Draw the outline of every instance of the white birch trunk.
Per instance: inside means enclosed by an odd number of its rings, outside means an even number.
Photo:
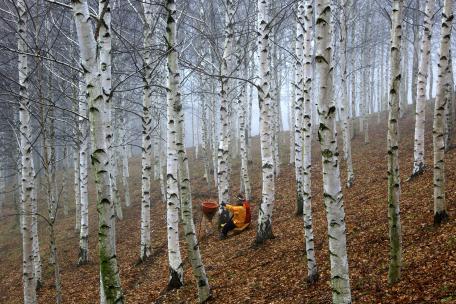
[[[417,84],[416,97],[415,129],[414,142],[414,159],[412,175],[413,177],[423,172],[425,164],[424,157],[424,144],[425,122],[426,92],[428,71],[429,70],[430,47],[432,36],[432,20],[431,20],[434,10],[435,0],[426,0],[425,8],[424,27],[422,35],[420,54],[420,59]]]
[[[73,188],[74,192],[75,208],[75,231],[78,235],[79,234],[81,229],[81,203],[80,180],[80,161],[79,159],[80,155],[79,150],[80,142],[78,142],[73,150],[73,161],[74,177]],[[79,132],[76,133],[79,134]]]
[[[153,41],[153,18],[152,5],[148,2],[143,2],[144,16],[144,51],[143,55],[144,65],[144,76],[143,80],[144,84],[143,94],[142,141],[142,159],[141,163],[142,169],[142,181],[141,216],[140,259],[143,260],[150,256],[151,252],[150,217],[150,208],[151,200],[150,193],[152,173],[152,141],[151,137],[152,129],[152,90],[151,86],[152,76],[152,58],[151,49]]]
[[[313,53],[312,43],[313,37],[313,4],[312,0],[306,0],[305,5],[304,42],[304,84],[303,123],[303,185],[302,193],[303,201],[303,213],[305,237],[307,264],[308,272],[307,281],[310,285],[317,281],[319,276],[318,271],[315,254],[314,238],[312,217],[311,192],[311,171],[312,167],[311,158],[312,134],[312,97],[311,99],[313,68],[312,69]]]
[[[178,128],[178,112],[181,111],[180,96],[179,88],[180,82],[180,78],[178,69],[176,43],[176,6],[174,0],[166,0],[167,20],[166,35],[168,49],[167,51],[168,79],[167,102],[167,194],[167,228],[168,250],[169,275],[168,284],[168,289],[180,288],[183,284],[183,269],[182,260],[180,252],[178,227],[179,221],[180,200],[179,195],[178,172],[178,140],[177,136]]]
[[[304,92],[304,70],[303,66],[304,60],[304,17],[305,2],[299,0],[297,10],[296,37],[296,43],[295,54],[296,58],[295,67],[295,78],[296,80],[295,85],[296,99],[294,103],[295,105],[295,117],[294,126],[295,132],[294,149],[295,161],[296,195],[296,206],[295,215],[303,215],[303,165],[302,161],[303,155],[303,114]]]
[[[239,100],[238,99],[239,107],[238,113],[239,117],[240,148],[241,164],[241,184],[243,185],[244,195],[247,200],[251,200],[251,188],[249,175],[248,164],[247,143],[246,118],[248,105],[247,104],[247,83],[243,82],[241,84]],[[247,61],[244,61],[245,65],[243,70],[245,76],[247,73]]]
[[[269,53],[270,53],[269,39],[270,29],[268,10],[270,6],[270,0],[258,0],[258,41],[259,67],[259,78],[258,95],[260,111],[260,135],[262,168],[262,200],[259,212],[257,233],[255,242],[258,244],[264,243],[267,239],[273,238],[272,225],[272,214],[275,197],[274,162],[272,135],[274,121],[272,112],[273,108],[270,89],[271,82],[270,63]]]
[[[357,54],[354,50],[351,54],[351,108],[350,122],[351,128],[351,138],[353,139],[355,135],[355,130],[356,108],[356,58]],[[353,23],[351,29],[351,47],[354,47],[356,43],[356,23]]]
[[[439,224],[448,218],[447,203],[445,197],[445,167],[444,156],[445,144],[444,140],[445,122],[445,112],[446,102],[445,93],[448,83],[448,79],[447,75],[450,71],[449,62],[451,34],[453,15],[453,0],[445,0],[442,15],[442,20],[440,48],[440,57],[438,66],[437,93],[435,103],[433,129],[433,142],[434,164],[433,176],[434,192],[434,223]]]
[[[118,151],[119,139],[119,127],[117,122],[116,113],[109,109],[109,112],[113,115],[109,121],[110,130],[110,154],[111,174],[111,178],[113,197],[114,204],[115,208],[115,212],[117,219],[122,220],[123,218],[123,213],[122,206],[120,198],[119,190],[117,182],[118,182],[118,165],[119,155]]]
[[[126,132],[124,128],[123,134],[124,142],[123,141],[123,146],[121,147],[122,161],[122,180],[124,191],[124,195],[125,205],[127,208],[131,206],[131,202],[129,186],[129,177],[130,179],[129,170],[129,166],[128,149],[128,145],[125,140],[126,134]],[[125,126],[127,122],[126,122],[125,118],[123,124]]]
[[[100,293],[107,303],[123,303],[123,296],[120,281],[115,248],[114,213],[114,208],[112,200],[111,181],[109,172],[110,168],[107,137],[108,133],[105,129],[106,110],[109,97],[105,94],[110,92],[109,78],[110,70],[107,66],[110,61],[110,47],[104,40],[100,38],[100,57],[98,62],[95,38],[90,20],[88,5],[86,0],[74,0],[72,4],[77,33],[82,66],[85,80],[89,111],[89,117],[92,145],[91,158],[95,176],[97,195],[97,207],[99,227],[98,232],[98,245],[100,265]],[[99,36],[103,37],[110,36],[110,11],[109,2],[100,1],[99,5],[100,15],[104,16],[100,23]],[[101,80],[101,73],[105,73],[103,84]]]
[[[290,155],[289,164],[294,164],[295,160],[295,122],[296,114],[295,116],[296,90],[296,84],[297,80],[296,75],[296,66],[297,65],[293,64],[291,73],[292,77],[290,85],[291,87],[291,97],[289,103],[289,141]],[[296,47],[297,43],[296,39],[292,39],[292,50],[296,51]],[[297,26],[293,33],[297,38]]]
[[[335,116],[336,112],[336,107],[332,98],[333,90],[333,76],[334,64],[332,61],[332,42],[331,44],[332,31],[331,12],[332,14],[331,0],[316,0],[316,33],[317,37],[316,64],[316,68],[320,78],[318,101],[318,110],[320,121],[318,133],[320,142],[322,158],[323,182],[323,194],[327,217],[329,240],[329,247],[331,266],[331,282],[333,303],[351,303],[351,298],[347,252],[346,243],[346,235],[345,216],[340,178],[337,145],[337,137]]]
[[[211,145],[209,140],[210,136],[208,133],[208,108],[206,98],[202,95],[202,117],[201,121],[202,125],[202,151],[204,166],[204,177],[208,185],[211,186],[211,178],[210,173],[211,161]]]
[[[160,145],[159,139],[157,134],[157,137],[154,137],[153,140],[154,150],[153,148],[154,167],[154,180],[159,180],[161,170],[160,165],[159,156],[160,158],[160,148],[159,143]]]
[[[234,21],[235,5],[234,0],[226,0],[226,5],[227,11],[225,15],[225,34],[224,49],[221,66],[221,85],[220,122],[220,139],[218,149],[218,162],[217,166],[219,207],[220,222],[228,222],[228,212],[223,208],[224,204],[229,204],[230,173],[230,159],[229,155],[230,141],[230,126],[229,103],[228,95],[231,90],[231,80],[226,77],[230,75],[231,71],[231,59],[233,51]]]
[[[33,233],[32,235],[33,224],[32,213],[34,209],[33,204],[34,179],[33,164],[31,124],[31,107],[28,89],[29,89],[27,49],[27,45],[26,36],[28,15],[26,5],[24,0],[17,0],[18,22],[17,28],[18,32],[17,49],[18,47],[19,93],[19,117],[20,139],[21,167],[21,194],[22,216],[23,220],[22,229],[22,275],[24,304],[32,304],[37,303],[36,294],[36,282],[33,267]]]
[[[82,265],[88,263],[89,259],[88,252],[89,228],[88,205],[88,171],[89,167],[88,163],[89,137],[87,102],[84,92],[85,92],[84,84],[81,80],[79,83],[79,97],[78,101],[79,105],[79,133],[80,137],[79,144],[79,165],[80,209],[80,219],[79,250],[78,265]]]
[[[409,75],[408,71],[409,63],[409,53],[408,40],[405,38],[408,36],[409,28],[409,23],[407,22],[403,25],[402,35],[403,38],[401,44],[401,51],[403,55],[404,60],[402,60],[402,66],[401,87],[400,104],[399,108],[400,114],[399,113],[401,119],[405,115],[406,109],[408,105],[408,81]]]
[[[348,7],[348,0],[343,0],[341,9],[340,10],[340,25],[341,23],[340,44],[341,50],[340,63],[342,75],[341,80],[342,100],[340,110],[342,125],[344,156],[346,162],[347,172],[347,187],[352,187],[354,180],[354,175],[352,163],[351,148],[351,134],[349,120],[349,110],[348,89],[347,78],[348,80],[347,67],[347,29]]]
[[[193,212],[191,192],[191,188],[187,156],[185,151],[184,136],[184,113],[180,98],[180,90],[179,83],[176,83],[174,95],[175,99],[174,105],[175,115],[177,119],[177,126],[176,145],[178,149],[178,171],[181,209],[181,213],[183,225],[187,246],[187,251],[194,275],[197,283],[199,303],[204,303],[210,296],[210,289],[204,265],[203,264],[200,251],[193,218]],[[175,71],[178,72],[177,57],[176,55]],[[179,79],[178,75],[175,79]]]
[[[449,50],[448,61],[448,70],[446,74],[445,96],[445,134],[444,138],[445,144],[445,152],[449,151],[452,146],[453,130],[454,107],[453,102],[453,92],[454,88],[453,79],[452,58],[451,53],[451,46]]]
[[[62,175],[62,182],[61,186],[62,192],[61,198],[63,201],[63,209],[64,217],[67,217],[69,212],[68,200],[67,183],[67,176],[69,171],[68,160],[68,148],[67,144],[65,144],[63,150],[63,155],[62,168],[61,168],[63,172]]]
[[[274,36],[268,38],[273,41],[273,45],[271,57],[271,64],[272,76],[270,93],[272,100],[272,110],[273,120],[272,133],[272,137],[274,164],[274,173],[276,178],[280,173],[280,152],[279,154],[280,139],[279,135],[280,129],[280,120],[281,88],[280,71],[280,67],[278,64],[279,57],[277,45],[278,44],[277,37],[274,32],[270,32],[270,36]]]
[[[401,80],[401,71],[400,67],[401,59],[401,47],[402,31],[401,27],[403,4],[404,0],[393,0],[391,17],[392,15],[391,41],[390,52],[390,64],[389,105],[388,132],[387,144],[388,154],[388,213],[389,227],[390,249],[390,259],[388,275],[388,282],[391,284],[396,282],[400,279],[402,254],[401,245],[400,199],[399,151],[399,134],[398,129],[399,111],[399,99]]]
[[[38,231],[38,208],[37,204],[36,183],[36,175],[33,162],[32,165],[32,170],[34,178],[33,185],[34,183],[34,188],[32,194],[32,235],[33,265],[34,276],[36,284],[36,288],[41,287],[42,281],[42,264],[41,259],[39,238]]]

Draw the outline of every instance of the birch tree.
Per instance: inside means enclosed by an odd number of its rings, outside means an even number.
[[[31,102],[29,96],[29,74],[27,54],[27,25],[28,17],[27,8],[24,0],[17,0],[17,7],[18,16],[17,31],[18,67],[19,75],[18,79],[19,87],[19,117],[20,139],[21,167],[21,186],[22,226],[22,275],[24,304],[33,304],[37,303],[36,292],[36,282],[33,269],[33,250],[32,246],[33,240],[32,225],[33,196],[34,186],[33,161],[32,148],[31,117],[30,113],[31,109]]]
[[[314,237],[313,229],[312,212],[311,176],[312,170],[311,154],[312,140],[312,93],[313,69],[312,65],[313,59],[313,49],[312,45],[313,37],[313,17],[314,13],[313,4],[313,0],[305,0],[304,37],[304,82],[303,123],[303,190],[302,188],[304,226],[307,263],[308,272],[307,281],[310,285],[317,281],[319,276],[318,271],[315,254]]]
[[[177,136],[179,119],[178,114],[181,110],[179,86],[180,81],[180,77],[178,69],[176,43],[176,5],[174,0],[167,0],[166,4],[167,16],[166,37],[168,49],[167,52],[168,80],[167,97],[167,190],[167,225],[168,255],[169,271],[168,288],[180,288],[183,284],[183,271],[182,260],[180,252],[178,227],[179,221],[180,200],[178,178],[178,140]]]
[[[269,45],[270,23],[268,11],[270,4],[270,0],[258,0],[258,43],[259,65],[259,75],[258,96],[260,111],[260,137],[261,149],[262,171],[262,200],[259,211],[258,223],[255,243],[260,244],[269,239],[273,238],[272,223],[272,214],[275,197],[274,162],[272,135],[274,121],[272,112],[273,108],[270,87],[271,83],[270,62],[270,49]]]
[[[347,78],[348,80],[347,63],[348,59],[347,50],[347,37],[348,1],[350,0],[342,0],[340,12],[340,44],[341,48],[340,65],[342,75],[341,80],[342,100],[340,109],[340,113],[342,122],[343,150],[347,169],[347,187],[352,187],[354,180],[354,176],[351,152],[351,134],[349,120],[349,112],[348,89]]]
[[[244,80],[240,85],[241,86],[238,100],[239,110],[239,121],[240,145],[241,167],[241,188],[245,195],[244,195],[247,200],[251,200],[251,188],[249,175],[248,162],[247,139],[247,135],[248,133],[246,129],[247,119],[248,100],[247,99],[247,84]],[[245,57],[243,61],[244,65],[243,69],[244,75],[247,75],[248,63]]]
[[[295,89],[296,99],[294,103],[295,107],[294,111],[295,115],[294,127],[295,131],[294,149],[295,149],[294,155],[296,186],[296,215],[303,215],[303,164],[302,160],[303,156],[303,109],[302,109],[304,101],[304,70],[303,66],[304,60],[304,17],[305,1],[299,1],[297,5],[296,22],[296,43],[295,54],[296,58],[295,67]]]
[[[329,240],[329,246],[331,266],[331,282],[333,303],[351,303],[351,296],[346,241],[346,235],[345,216],[340,178],[337,145],[337,137],[335,121],[336,106],[332,97],[333,92],[333,72],[334,68],[332,60],[332,45],[331,40],[333,28],[331,20],[332,9],[330,0],[317,0],[316,3],[316,67],[320,81],[318,95],[318,110],[320,123],[318,133],[321,148],[323,176],[323,194],[327,217]]]
[[[89,132],[87,114],[87,101],[84,92],[85,91],[83,82],[80,80],[80,90],[78,102],[79,106],[79,123],[78,121],[80,139],[79,144],[79,183],[80,191],[79,189],[80,205],[80,229],[79,252],[79,256],[78,265],[87,264],[89,259],[88,254],[89,221],[88,212],[88,160]]]
[[[143,55],[144,65],[144,75],[143,79],[144,85],[143,93],[142,142],[141,168],[142,181],[141,185],[142,189],[141,204],[141,232],[140,259],[143,260],[150,256],[151,252],[150,219],[150,207],[151,199],[150,195],[152,168],[152,142],[151,138],[152,132],[152,90],[151,86],[152,76],[152,56],[151,52],[153,36],[153,19],[152,6],[150,2],[143,2],[144,18],[144,51]]]
[[[401,26],[403,5],[404,0],[393,0],[391,17],[392,21],[391,34],[390,57],[390,68],[389,103],[388,132],[387,140],[388,158],[388,215],[389,227],[390,249],[390,258],[388,276],[388,282],[391,284],[397,282],[400,278],[402,260],[400,209],[399,205],[400,199],[399,151],[399,134],[398,129],[399,111],[399,99],[401,80],[401,71],[400,67],[401,61],[401,48],[402,30]]]
[[[445,125],[445,108],[448,101],[445,97],[446,89],[449,80],[447,76],[450,71],[449,63],[451,34],[453,18],[453,0],[445,0],[442,15],[441,25],[440,56],[438,67],[437,92],[435,103],[433,127],[433,142],[434,164],[433,176],[434,192],[434,223],[439,224],[448,218],[447,204],[445,198],[445,163],[444,159],[445,147],[444,135]]]
[[[113,226],[114,208],[112,200],[111,182],[109,170],[110,168],[105,126],[105,104],[109,97],[105,95],[111,88],[102,88],[101,73],[110,73],[106,66],[110,52],[102,49],[110,47],[103,43],[99,44],[100,51],[97,56],[97,49],[96,38],[110,36],[110,9],[108,1],[101,0],[99,4],[100,15],[102,19],[97,37],[95,37],[90,20],[88,5],[86,0],[72,1],[73,15],[75,20],[83,73],[86,85],[85,89],[90,111],[89,116],[92,146],[91,160],[94,170],[97,195],[97,208],[99,228],[98,233],[98,240],[100,267],[100,294],[107,303],[123,303],[123,295],[121,287],[114,240],[115,231]],[[106,81],[108,75],[104,77]]]
[[[221,67],[221,89],[220,94],[221,98],[220,107],[220,139],[218,148],[217,165],[218,186],[219,208],[220,217],[223,222],[228,221],[228,215],[223,206],[229,203],[229,184],[230,180],[229,169],[230,126],[229,103],[229,94],[231,90],[231,80],[226,76],[230,76],[231,70],[234,35],[234,24],[235,0],[226,0],[225,31],[225,37]]]
[[[416,98],[415,128],[414,143],[414,159],[412,177],[418,175],[423,172],[425,164],[424,159],[424,145],[425,123],[426,94],[427,80],[429,68],[431,37],[432,39],[432,20],[431,20],[433,13],[435,4],[435,0],[426,0],[425,9],[424,26],[422,34],[420,53],[420,58],[417,83]],[[431,87],[434,84],[430,83]]]
[[[203,264],[193,218],[192,203],[191,188],[188,164],[188,159],[185,151],[184,138],[184,110],[183,112],[180,96],[180,85],[178,81],[175,88],[176,92],[174,93],[175,101],[175,105],[174,110],[176,111],[177,121],[176,145],[178,149],[178,155],[179,167],[178,172],[182,221],[183,221],[184,234],[187,242],[187,249],[194,276],[197,282],[199,302],[204,303],[210,296],[210,289],[204,265]],[[174,52],[176,73],[178,71],[177,56],[177,51],[174,49],[175,45],[173,45],[172,54]]]

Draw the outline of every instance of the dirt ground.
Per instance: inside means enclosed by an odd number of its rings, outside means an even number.
[[[432,153],[431,123],[428,118],[426,141],[426,161],[428,166],[424,174],[411,181],[406,181],[412,170],[413,148],[413,116],[409,113],[400,124],[401,139],[400,150],[401,190],[401,218],[403,230],[403,265],[401,282],[392,286],[387,285],[388,257],[387,190],[386,123],[377,124],[377,116],[371,118],[369,126],[370,143],[365,146],[363,136],[357,134],[353,141],[353,161],[356,178],[354,186],[343,190],[346,213],[348,252],[353,303],[456,303],[456,148],[446,155],[446,191],[450,220],[439,227],[433,226]],[[201,222],[200,202],[204,199],[217,197],[215,189],[207,186],[202,176],[203,164],[198,160],[191,160],[191,166],[195,221],[199,234],[204,263],[208,274],[213,297],[208,303],[331,303],[327,225],[322,196],[321,162],[317,142],[313,146],[313,172],[312,176],[313,216],[317,260],[320,276],[319,282],[307,287],[303,219],[294,215],[295,202],[294,169],[288,162],[288,137],[284,134],[282,141],[282,167],[276,186],[276,199],[273,217],[273,229],[275,238],[257,249],[251,247],[255,234],[255,224],[243,233],[221,241],[217,233],[205,234],[209,226]],[[188,260],[184,259],[185,286],[178,290],[166,291],[167,268],[165,205],[161,202],[157,182],[153,183],[152,225],[153,257],[138,265],[140,216],[140,160],[136,158],[131,160],[131,172],[130,185],[132,206],[124,209],[124,219],[117,224],[118,256],[122,285],[127,303],[197,303],[196,286]],[[57,243],[61,268],[64,303],[97,303],[99,299],[99,286],[96,238],[96,210],[94,204],[94,188],[90,187],[90,264],[77,268],[78,236],[74,231],[74,209],[66,218],[60,212],[57,227]],[[0,222],[0,303],[22,303],[21,267],[21,240],[14,216],[5,216]],[[44,280],[44,285],[38,292],[39,303],[54,303],[53,271],[47,265],[49,249],[45,223],[40,221],[40,231]],[[261,179],[258,138],[254,140],[254,159],[250,169],[254,197],[252,201],[254,221],[256,219],[261,196]],[[233,194],[239,191],[239,164],[236,160],[233,169]],[[344,162],[341,158],[342,181],[346,178]],[[74,201],[69,188],[67,200],[72,206]],[[186,245],[182,237],[181,247],[184,258]],[[10,208],[4,212],[11,215],[15,211]],[[387,121],[383,113],[380,121]],[[39,207],[44,210],[44,199]]]

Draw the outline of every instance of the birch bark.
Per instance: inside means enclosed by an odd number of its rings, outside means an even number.
[[[341,114],[343,138],[344,158],[346,162],[347,172],[347,187],[352,187],[354,180],[354,175],[352,163],[351,148],[351,134],[349,120],[349,110],[348,89],[347,78],[348,80],[347,63],[347,30],[348,0],[342,0],[342,7],[340,10],[340,24],[341,28],[340,39],[341,54],[340,59],[341,71],[342,75],[341,80],[342,100],[340,110]]]
[[[175,88],[175,105],[174,110],[180,110],[175,114],[177,118],[177,136],[176,145],[178,149],[178,153],[179,167],[178,171],[181,209],[181,213],[187,246],[187,250],[194,275],[197,283],[199,303],[204,303],[210,296],[210,288],[204,265],[203,264],[193,218],[191,188],[188,164],[188,159],[185,151],[184,138],[184,111],[183,111],[180,99],[180,88],[178,82]],[[176,57],[176,72],[178,71],[177,62],[178,59]]]
[[[166,34],[168,50],[167,49],[168,80],[167,103],[167,118],[168,122],[167,129],[167,219],[169,276],[168,285],[168,289],[180,288],[183,284],[183,269],[182,260],[180,252],[178,227],[179,221],[180,199],[179,195],[178,172],[178,123],[179,118],[177,114],[181,111],[179,86],[180,82],[180,77],[178,69],[176,42],[176,5],[174,0],[167,0],[166,4],[167,14],[167,21]]]
[[[305,0],[304,37],[304,82],[303,123],[303,187],[302,191],[303,203],[303,213],[305,237],[307,264],[308,272],[307,281],[310,285],[318,280],[319,275],[316,261],[315,252],[311,202],[312,198],[311,191],[311,179],[312,167],[311,158],[312,136],[312,92],[313,70],[312,66],[313,56],[313,49],[312,45],[313,37],[313,16],[314,12],[313,5],[313,0]]]
[[[92,146],[91,161],[94,169],[97,194],[97,209],[99,226],[98,233],[98,242],[100,266],[100,294],[107,303],[123,303],[123,296],[120,281],[115,248],[114,209],[112,198],[109,157],[108,153],[107,134],[105,127],[106,102],[109,98],[106,94],[110,91],[110,87],[102,87],[102,85],[109,85],[105,82],[101,83],[101,73],[111,74],[107,66],[110,47],[101,39],[99,46],[100,50],[99,54],[101,58],[98,59],[96,39],[90,21],[88,5],[86,0],[74,0],[72,3],[73,13],[76,25],[78,41],[86,87],[85,89],[89,108],[89,118]],[[100,15],[102,19],[98,33],[99,37],[110,36],[110,11],[109,2],[102,0],[99,4]],[[111,75],[105,75],[104,78],[106,82]]]
[[[400,67],[401,59],[401,48],[402,30],[401,26],[403,5],[404,0],[393,0],[391,17],[392,16],[390,56],[390,68],[389,103],[388,134],[387,140],[388,158],[388,213],[389,227],[390,249],[390,259],[388,275],[388,282],[391,284],[397,282],[400,278],[402,259],[401,239],[400,204],[400,186],[399,163],[399,149],[398,142],[399,136],[398,132],[399,108],[399,98],[401,82],[401,71]]]
[[[223,205],[229,203],[229,191],[230,183],[229,166],[230,128],[229,101],[229,94],[231,90],[231,80],[226,76],[229,76],[231,72],[231,59],[233,51],[235,0],[226,0],[226,4],[227,12],[225,16],[225,34],[224,49],[221,66],[221,89],[220,93],[221,97],[220,110],[220,139],[218,149],[218,162],[217,166],[219,207],[220,221],[223,222],[227,222],[229,216]]]
[[[432,20],[431,20],[433,13],[435,4],[435,0],[426,0],[425,7],[424,25],[421,43],[420,54],[420,59],[417,84],[416,97],[415,129],[414,140],[414,159],[412,175],[413,177],[423,172],[425,164],[424,157],[424,143],[425,121],[426,94],[427,80],[429,68],[430,51],[430,47],[432,36]]]
[[[303,165],[302,161],[303,155],[303,109],[302,109],[304,101],[304,70],[303,66],[304,60],[304,19],[305,1],[299,1],[297,5],[296,24],[296,47],[295,51],[296,61],[294,65],[295,67],[295,77],[296,81],[295,85],[296,99],[294,103],[295,105],[295,117],[294,126],[295,132],[294,149],[295,161],[296,195],[296,215],[303,215]]]
[[[18,80],[19,84],[19,117],[20,139],[21,167],[21,194],[22,216],[23,220],[22,227],[22,275],[24,304],[33,304],[37,303],[36,294],[36,281],[33,268],[33,233],[32,235],[33,223],[32,215],[33,209],[33,200],[34,182],[33,165],[31,123],[31,103],[29,97],[29,75],[27,54],[27,25],[28,17],[25,0],[17,0],[18,20],[17,29],[18,66],[19,76]]]
[[[81,80],[80,85],[80,95],[78,100],[79,104],[79,133],[80,137],[79,144],[79,164],[80,208],[80,229],[79,252],[79,257],[78,264],[81,265],[88,263],[88,239],[89,235],[88,198],[88,163],[89,133],[88,122],[87,101],[85,95],[81,93],[85,91],[83,82]]]
[[[143,55],[144,67],[144,75],[143,80],[144,84],[143,95],[142,140],[142,156],[141,160],[142,176],[141,224],[141,232],[140,259],[143,260],[150,256],[151,252],[150,219],[150,208],[151,200],[150,193],[152,173],[152,142],[151,138],[152,132],[152,90],[151,86],[152,78],[152,56],[151,52],[153,36],[153,21],[152,4],[148,2],[143,2],[144,18],[144,51]]]
[[[270,63],[270,48],[269,44],[270,24],[268,11],[270,4],[270,0],[258,0],[258,43],[259,65],[259,86],[258,95],[260,111],[260,137],[261,149],[262,171],[262,201],[260,206],[255,244],[259,244],[263,243],[268,239],[273,238],[272,225],[272,214],[275,197],[274,158],[272,146],[272,134],[274,121],[272,111],[273,107],[270,89],[271,82]]]
[[[336,123],[335,119],[336,109],[332,96],[333,92],[333,76],[334,64],[332,61],[332,42],[331,44],[332,31],[331,12],[332,14],[331,0],[316,0],[316,39],[317,43],[316,56],[316,68],[320,78],[318,101],[318,110],[320,121],[318,133],[321,148],[323,176],[324,199],[327,217],[329,240],[329,246],[331,266],[331,282],[333,303],[351,303],[351,298],[347,252],[346,245],[346,234],[345,217],[338,159],[337,142]]]
[[[243,187],[245,198],[249,201],[251,198],[251,188],[249,174],[248,165],[247,142],[247,132],[246,127],[247,117],[246,119],[248,106],[247,103],[247,82],[241,83],[240,94],[238,101],[239,105],[239,121],[240,143],[241,169],[241,179]],[[247,77],[247,66],[248,64],[246,60],[244,60],[244,65],[243,72]]]
[[[451,33],[453,17],[453,0],[445,0],[442,15],[442,19],[440,49],[440,57],[438,66],[437,93],[435,103],[433,129],[433,142],[434,164],[433,176],[434,192],[434,223],[439,224],[448,218],[447,204],[445,198],[445,167],[444,156],[445,144],[444,140],[445,120],[444,114],[447,101],[445,97],[446,86],[448,85],[448,79],[447,75],[450,69],[449,64]]]

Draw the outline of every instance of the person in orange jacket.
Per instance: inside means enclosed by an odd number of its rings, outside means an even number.
[[[247,213],[246,208],[244,205],[245,200],[242,194],[237,195],[237,201],[234,205],[228,204],[222,204],[223,207],[233,215],[228,222],[223,226],[222,231],[220,237],[222,239],[226,239],[228,232],[236,228],[243,227],[246,223],[246,219]]]

